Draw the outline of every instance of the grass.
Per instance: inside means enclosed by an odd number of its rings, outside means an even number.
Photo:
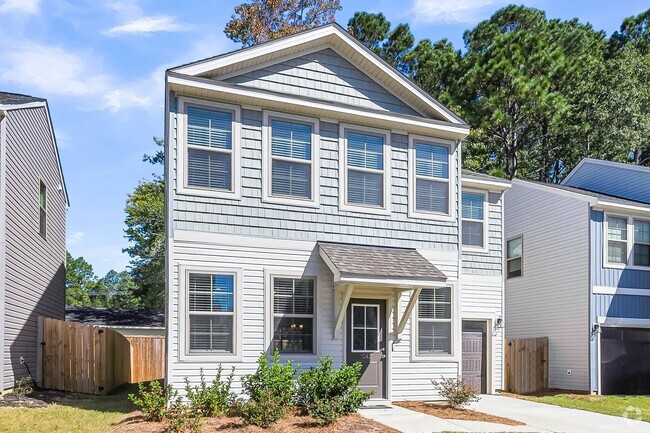
[[[5,433],[31,432],[100,433],[111,431],[114,424],[120,421],[128,413],[134,409],[127,399],[127,393],[133,392],[133,388],[126,386],[107,396],[95,396],[76,394],[67,394],[46,408],[20,408],[0,407],[0,432]]]
[[[518,398],[570,408],[594,412],[616,416],[625,416],[625,413],[631,419],[639,419],[650,423],[650,396],[608,396],[586,395],[563,393],[554,393],[549,395],[535,396],[529,396],[511,395]]]

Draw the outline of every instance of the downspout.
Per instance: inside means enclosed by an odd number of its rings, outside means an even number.
[[[6,310],[5,305],[6,267],[6,196],[6,140],[7,114],[5,110],[0,110],[0,351],[3,355],[3,359],[0,362],[0,392],[4,390],[5,370],[4,359],[5,347],[5,314]]]
[[[454,339],[455,349],[458,355],[458,379],[462,379],[462,313],[463,309],[462,302],[462,288],[463,290],[462,277],[463,272],[462,263],[462,222],[461,218],[462,200],[462,140],[458,140],[457,145],[457,157],[456,170],[458,178],[457,199],[457,204],[455,208],[455,216],[458,229],[458,281],[458,287],[456,297],[456,301],[458,305],[455,310],[458,314],[456,330],[458,334]]]

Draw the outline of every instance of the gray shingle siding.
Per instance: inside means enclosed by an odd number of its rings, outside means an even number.
[[[488,252],[478,252],[464,251],[462,255],[463,264],[463,273],[481,275],[501,275],[503,265],[502,262],[502,253],[503,249],[502,236],[503,225],[502,224],[502,194],[498,193],[490,192],[488,196]]]
[[[420,115],[334,51],[328,48],[248,72],[224,80],[231,83],[334,102],[365,108],[379,109],[403,114]]]
[[[65,298],[65,236],[66,204],[64,191],[59,189],[61,180],[45,108],[32,108],[7,111],[6,172],[6,235],[5,302],[4,389],[12,387],[15,379],[27,375],[27,371],[19,362],[20,356],[24,357],[32,372],[36,371],[36,320],[39,315],[63,319]],[[41,179],[47,187],[47,238],[43,239],[39,233],[39,185]]]

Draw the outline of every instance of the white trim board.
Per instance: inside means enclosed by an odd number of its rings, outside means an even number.
[[[643,319],[621,318],[614,318],[610,317],[598,316],[596,321],[603,326],[620,327],[645,328],[650,328],[650,319]]]
[[[593,294],[615,295],[636,296],[650,296],[650,290],[641,288],[626,288],[620,287],[598,286],[593,286],[592,290]]]

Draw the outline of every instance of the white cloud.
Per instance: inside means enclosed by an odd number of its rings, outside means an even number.
[[[434,23],[432,22],[453,23],[475,23],[485,18],[499,7],[509,4],[512,1],[506,0],[414,0],[411,12],[413,19],[417,22]]]
[[[79,245],[84,237],[84,232],[82,231],[72,232],[67,238],[66,241],[67,246],[74,246]]]
[[[16,13],[33,14],[38,14],[40,9],[40,0],[5,0],[0,3],[0,14],[13,12]]]
[[[163,15],[159,16],[148,16],[137,18],[126,23],[109,29],[106,33],[111,36],[118,36],[128,34],[146,34],[160,32],[179,32],[187,29],[187,25],[182,24],[177,21],[175,17]]]

